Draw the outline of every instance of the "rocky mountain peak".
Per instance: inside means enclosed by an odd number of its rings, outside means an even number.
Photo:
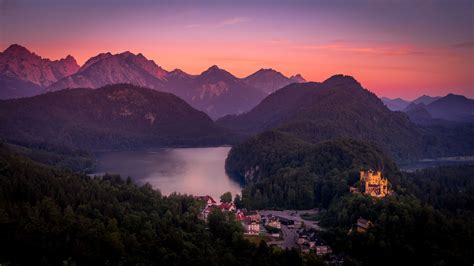
[[[359,82],[356,79],[349,75],[338,74],[332,76],[323,82],[325,84],[332,86],[361,86]]]
[[[301,74],[297,74],[292,76],[291,75],[290,79],[295,82],[297,83],[301,83],[306,82],[306,79],[304,78],[303,77]]]
[[[11,55],[27,53],[27,54],[31,54],[31,52],[26,48],[18,44],[12,44],[3,52]]]

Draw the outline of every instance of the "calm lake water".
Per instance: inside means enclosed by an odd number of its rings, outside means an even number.
[[[217,198],[225,192],[230,191],[233,195],[241,193],[241,185],[229,177],[225,172],[224,165],[230,147],[215,147],[211,148],[185,148],[163,149],[152,151],[134,151],[112,152],[104,152],[97,155],[98,161],[97,174],[110,173],[122,175],[124,178],[129,176],[138,184],[150,183],[155,189],[159,189],[165,195],[175,192],[197,195],[210,195]]]

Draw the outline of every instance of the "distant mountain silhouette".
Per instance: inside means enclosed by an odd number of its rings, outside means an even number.
[[[415,156],[420,152],[422,142],[420,133],[404,114],[391,112],[374,94],[366,90],[353,77],[341,75],[336,75],[321,83],[314,83],[291,84],[266,97],[262,102],[249,112],[238,116],[228,116],[216,121],[220,125],[244,133],[252,134],[262,132],[266,130],[275,129],[295,135],[304,140],[316,143],[326,139],[347,137],[375,142],[396,157],[408,157]]]
[[[382,97],[381,99],[383,103],[387,106],[387,108],[393,111],[401,111],[405,109],[410,103],[411,102],[400,98],[392,99],[386,97]]]
[[[417,104],[422,103],[426,105],[428,105],[433,102],[442,97],[437,96],[433,97],[434,96],[423,95],[412,101],[413,103]]]
[[[125,84],[117,84],[100,88],[96,90],[84,89],[73,89],[47,93],[29,98],[0,101],[0,138],[13,143],[26,144],[46,143],[61,146],[67,146],[85,149],[126,149],[144,147],[186,145],[216,145],[223,144],[224,131],[215,126],[213,122],[204,112],[198,111],[176,96],[171,94]]]
[[[381,99],[388,108],[393,111],[402,111],[406,113],[413,122],[420,124],[453,124],[450,122],[474,122],[474,100],[466,98],[465,96],[452,94],[448,94],[447,96],[441,97],[439,96],[435,97],[424,95],[410,102],[400,98],[394,99],[383,97]]]
[[[433,118],[429,112],[426,108],[426,106],[423,102],[417,103],[411,102],[403,111],[409,116],[410,120],[418,124],[432,124],[434,123]]]
[[[64,78],[50,86],[47,90],[52,91],[70,88],[98,88],[109,84],[126,83],[172,93],[180,97],[196,108],[205,112],[214,118],[234,113],[241,113],[249,110],[265,97],[264,92],[247,84],[238,78],[216,66],[211,67],[199,75],[190,75],[178,69],[169,72],[161,68],[151,60],[146,59],[143,55],[125,52],[113,55],[109,53],[101,54],[90,59],[73,75]]]
[[[438,99],[425,106],[426,108],[433,118],[442,119],[450,121],[465,122],[474,122],[474,100],[466,98],[465,96],[452,94],[449,94],[446,96]]]
[[[285,76],[281,73],[275,70],[271,69],[264,69],[262,68],[256,72],[244,78],[243,81],[249,85],[260,89],[266,93],[269,94],[292,83],[301,83],[306,81],[302,76],[298,74],[289,78]]]
[[[213,118],[217,118],[229,114],[242,113],[249,110],[255,106],[265,97],[265,93],[258,89],[248,85],[240,79],[234,76],[228,72],[214,65],[199,75],[195,76],[186,76],[179,78],[170,79],[170,91],[181,97],[197,109],[204,111]]]
[[[69,55],[66,58],[54,61],[43,58],[31,52],[23,46],[13,44],[0,54],[0,99],[27,97],[39,94],[45,91],[45,88],[60,79],[74,73],[80,68],[73,57]]]

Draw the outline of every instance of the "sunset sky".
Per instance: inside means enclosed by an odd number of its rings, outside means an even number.
[[[336,73],[352,75],[367,88],[380,96],[399,97],[410,99],[424,94],[435,95],[444,95],[450,92],[463,94],[474,99],[474,0],[435,1],[397,0],[389,1],[380,0],[314,1],[257,1],[208,1],[76,1],[0,0],[0,49],[3,50],[13,43],[17,43],[44,57],[58,59],[71,53],[81,65],[90,57],[102,52],[118,53],[128,50],[135,53],[141,53],[167,70],[178,68],[192,74],[197,74],[215,64],[240,77],[246,76],[261,68],[273,68],[287,75],[301,73],[307,80],[321,81]]]

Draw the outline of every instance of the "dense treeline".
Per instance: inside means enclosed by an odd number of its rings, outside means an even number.
[[[472,253],[473,247],[474,231],[473,214],[449,215],[440,211],[412,196],[391,196],[382,200],[374,200],[361,195],[351,195],[343,198],[335,204],[323,215],[322,224],[328,229],[323,232],[323,236],[333,247],[338,252],[343,252],[355,262],[371,265],[399,265],[409,263],[415,265],[471,265],[473,258]],[[347,233],[360,216],[372,221],[375,225],[366,233]]]
[[[235,140],[235,136],[227,131],[215,126],[214,122],[204,113],[193,108],[183,100],[172,94],[126,84],[113,84],[95,90],[85,89],[72,89],[48,93],[28,98],[5,100],[0,100],[0,137],[8,142],[19,143],[30,143],[36,145],[47,143],[51,145],[76,148],[88,150],[129,149],[136,149],[153,147],[194,146],[200,146],[221,145]]]
[[[383,169],[385,174],[395,181],[399,178],[400,174],[395,163],[374,146],[368,143],[347,139],[328,141],[314,145],[277,131],[271,131],[253,138],[245,143],[232,149],[226,162],[226,169],[232,176],[245,179],[246,185],[243,190],[242,201],[245,206],[252,209],[271,208],[296,208],[301,209],[319,207],[328,207],[332,200],[348,193],[350,185],[354,185],[358,181],[360,168]]]
[[[261,134],[232,149],[226,162],[227,172],[246,180],[241,202],[246,208],[292,208],[303,209],[319,207],[323,209],[319,218],[321,225],[327,229],[320,234],[332,246],[336,253],[346,255],[347,264],[364,265],[399,265],[409,263],[417,265],[469,265],[473,262],[474,238],[474,165],[441,167],[408,173],[402,173],[392,161],[373,145],[353,140],[336,140],[324,142],[314,145],[288,134],[273,131]],[[359,169],[369,167],[383,170],[384,176],[388,178],[393,194],[383,199],[373,199],[365,195],[349,193],[349,185],[359,186]],[[371,220],[374,225],[367,233],[361,234],[349,231],[360,217]]]
[[[397,194],[381,200],[374,200],[362,195],[348,195],[333,203],[328,210],[321,216],[321,224],[327,228],[324,234],[325,239],[332,243],[335,250],[346,252],[353,261],[370,265],[398,265],[408,262],[418,265],[470,265],[474,258],[472,252],[474,248],[474,185],[474,166],[453,166],[428,169],[411,173],[405,173],[401,182],[402,189]],[[360,216],[372,221],[375,225],[365,234],[347,233]]]
[[[442,124],[419,126],[421,131],[423,132],[424,154],[426,158],[432,158],[456,156],[469,156],[474,154],[474,123],[449,123],[445,124]]]
[[[317,143],[325,140],[337,138],[351,138],[364,141],[372,141],[396,159],[410,159],[422,157],[423,144],[422,135],[419,129],[410,121],[406,115],[400,112],[393,112],[386,108],[379,98],[371,92],[365,89],[353,77],[341,75],[335,75],[320,83],[309,82],[307,83],[293,84],[281,89],[270,95],[251,111],[237,116],[229,116],[216,121],[220,125],[242,132],[258,133],[270,130],[278,130],[289,133],[308,142]]]
[[[300,265],[305,263],[296,251],[276,251],[262,244],[258,247],[243,239],[240,227],[232,217],[218,212],[211,214],[208,226],[197,217],[202,203],[195,201],[193,197],[184,195],[172,195],[165,197],[149,185],[139,186],[133,184],[129,179],[123,180],[118,176],[105,176],[101,178],[94,178],[44,166],[13,154],[3,145],[0,149],[0,239],[0,263],[7,263],[31,265],[56,265],[68,262],[81,265],[128,264],[189,265]]]
[[[8,148],[18,154],[37,162],[55,167],[61,169],[84,173],[92,173],[96,167],[95,157],[91,152],[78,149],[69,148],[64,146],[57,146],[47,143],[20,143],[16,144],[10,143],[4,143]]]

